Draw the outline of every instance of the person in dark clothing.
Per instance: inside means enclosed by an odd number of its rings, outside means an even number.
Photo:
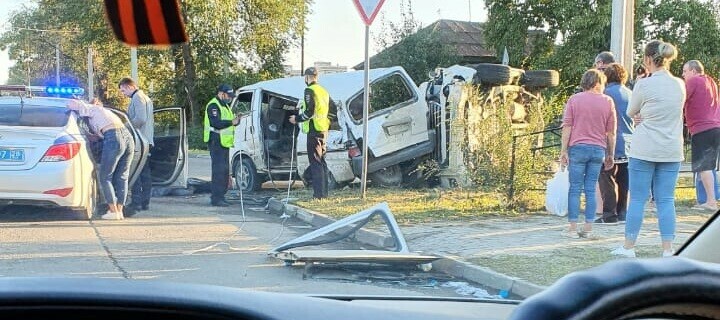
[[[628,176],[628,161],[627,152],[629,148],[630,138],[634,130],[634,122],[626,113],[632,92],[625,85],[629,76],[626,69],[618,63],[613,63],[606,66],[604,72],[608,80],[604,93],[612,98],[616,110],[617,124],[616,143],[613,157],[614,165],[601,171],[599,182],[603,205],[602,210],[602,216],[595,221],[595,223],[606,224],[612,224],[625,221],[627,206],[629,181]]]
[[[225,199],[225,193],[227,192],[229,181],[229,149],[234,145],[234,128],[239,122],[240,118],[232,113],[230,108],[230,104],[235,95],[233,89],[230,85],[224,84],[218,87],[216,96],[207,103],[206,108],[206,114],[204,120],[204,140],[208,145],[208,149],[210,153],[212,170],[211,195],[211,206],[227,207],[229,204]]]
[[[327,137],[330,125],[329,114],[330,98],[328,92],[321,86],[317,83],[318,79],[318,73],[316,68],[312,67],[304,70],[305,82],[307,85],[301,105],[299,115],[290,116],[289,121],[294,124],[301,123],[301,128],[303,133],[307,134],[307,148],[309,164],[310,180],[313,187],[313,196],[317,199],[326,198],[328,195],[328,176],[327,165],[325,159]]]
[[[153,102],[138,86],[133,79],[127,78],[122,78],[118,86],[120,91],[127,97],[131,99],[130,103],[127,109],[129,120],[133,125],[143,136],[149,145],[150,154],[154,145],[154,133]],[[152,182],[152,177],[149,163],[146,163],[143,167],[139,176],[131,188],[131,203],[125,215],[127,217],[131,216],[142,210],[148,210],[151,198]]]

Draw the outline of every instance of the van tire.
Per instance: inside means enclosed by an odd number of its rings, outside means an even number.
[[[260,189],[261,183],[257,171],[256,167],[251,159],[242,156],[240,161],[235,161],[233,168],[234,184],[237,189],[242,189],[243,192],[252,192],[256,191]]]
[[[401,185],[403,180],[403,174],[401,169],[399,165],[393,165],[368,174],[373,185],[383,187],[397,187]]]
[[[559,85],[559,73],[555,70],[534,70],[530,71],[526,71],[523,75],[521,80],[521,84],[527,87],[534,88],[542,88],[555,87]]]
[[[510,67],[506,65],[495,64],[487,63],[481,63],[470,66],[477,71],[474,77],[473,81],[477,84],[486,85],[506,85],[511,84],[514,77]]]

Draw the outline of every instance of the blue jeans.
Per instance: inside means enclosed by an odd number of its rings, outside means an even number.
[[[675,236],[676,213],[674,195],[680,167],[680,162],[653,162],[630,158],[628,167],[629,171],[629,186],[630,200],[626,218],[625,235],[626,239],[635,242],[637,238],[643,221],[644,207],[650,195],[652,189],[657,211],[659,227],[662,241],[673,241]]]
[[[112,204],[125,205],[128,192],[128,185],[129,171],[134,151],[134,140],[126,128],[105,131],[103,135],[103,148],[99,172],[99,183],[105,199],[108,204]]]
[[[569,184],[570,182],[568,197],[568,222],[578,222],[580,209],[580,197],[583,190],[585,195],[586,204],[585,209],[585,222],[594,222],[596,206],[595,193],[596,186],[605,155],[605,148],[596,145],[580,144],[571,146],[568,150],[569,166]]]

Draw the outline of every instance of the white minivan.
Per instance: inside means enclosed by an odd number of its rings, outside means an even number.
[[[235,130],[235,146],[231,150],[231,160],[232,172],[237,186],[245,191],[257,190],[262,183],[269,181],[281,181],[300,177],[308,166],[305,135],[300,132],[299,128],[288,121],[289,116],[297,112],[298,101],[302,97],[305,87],[304,78],[299,76],[266,81],[239,88],[233,106],[246,114]],[[401,66],[370,70],[371,93],[370,97],[368,174],[373,183],[384,185],[398,185],[408,173],[404,168],[410,168],[414,159],[432,152],[435,144],[434,133],[428,126],[428,108],[424,97]],[[332,123],[327,146],[326,160],[330,171],[329,178],[331,187],[348,183],[360,176],[362,165],[361,151],[363,131],[362,111],[363,105],[363,70],[343,73],[320,75],[319,83],[326,88],[337,107],[336,120]]]

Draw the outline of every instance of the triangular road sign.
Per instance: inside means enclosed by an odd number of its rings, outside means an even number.
[[[370,26],[378,13],[383,4],[385,0],[353,0],[354,3],[363,20],[367,26]]]

